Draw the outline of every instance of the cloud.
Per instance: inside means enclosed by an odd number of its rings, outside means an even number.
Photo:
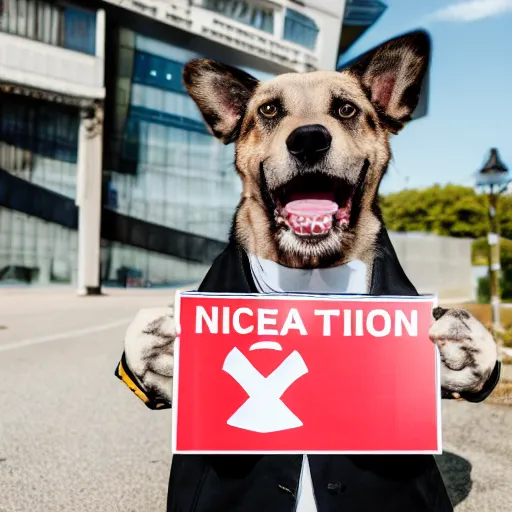
[[[448,6],[433,13],[430,18],[437,21],[454,22],[458,22],[462,23],[476,21],[491,17],[495,17],[512,11],[512,0],[466,0]]]

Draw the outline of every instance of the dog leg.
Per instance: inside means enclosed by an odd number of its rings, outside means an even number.
[[[141,310],[127,329],[125,340],[125,353],[126,363],[146,395],[157,398],[169,404],[172,400],[172,382],[174,362],[174,342],[176,335],[173,306],[165,308],[154,308]]]

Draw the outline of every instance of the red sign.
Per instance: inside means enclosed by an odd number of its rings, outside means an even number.
[[[280,295],[221,295],[186,292],[177,297],[178,337],[176,341],[173,406],[173,452],[182,453],[440,453],[440,390],[437,349],[428,336],[435,298],[431,296],[414,298],[390,297]]]

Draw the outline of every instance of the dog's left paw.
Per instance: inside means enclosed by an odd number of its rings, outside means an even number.
[[[493,371],[498,357],[497,346],[490,332],[472,315],[468,311],[461,309],[446,309],[437,307],[432,313],[436,321],[432,326],[429,333],[430,338],[439,348],[441,356],[441,384],[444,389],[456,393],[477,393],[481,390]]]

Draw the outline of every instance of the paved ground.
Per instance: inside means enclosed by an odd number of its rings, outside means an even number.
[[[127,324],[139,308],[165,304],[169,294],[163,290],[130,292],[111,290],[108,297],[77,298],[65,290],[52,291],[2,290],[0,297],[0,512],[118,512],[161,512],[165,510],[166,487],[170,464],[170,412],[150,412],[112,375],[122,351],[122,339]],[[439,459],[458,512],[496,512],[512,510],[512,409],[484,404],[444,403],[445,454]]]

